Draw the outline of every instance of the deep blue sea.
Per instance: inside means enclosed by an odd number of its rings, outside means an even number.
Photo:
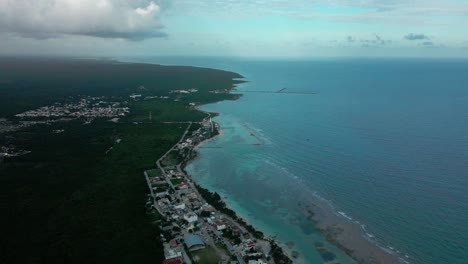
[[[302,61],[298,60],[266,60],[223,58],[125,58],[129,60],[155,63],[203,66],[235,71],[243,75],[248,82],[239,86],[238,91],[277,91],[283,88],[291,92],[314,92],[315,94],[258,93],[246,92],[238,101],[227,101],[204,106],[203,110],[221,113],[215,120],[222,125],[223,135],[205,145],[220,148],[200,148],[201,157],[187,167],[194,179],[209,189],[221,193],[229,204],[250,222],[267,234],[274,236],[286,246],[299,252],[301,263],[323,263],[313,244],[319,241],[325,243],[326,247],[337,255],[336,262],[352,262],[346,255],[325,240],[300,209],[303,204],[321,199],[331,205],[339,217],[345,215],[353,222],[359,224],[370,239],[386,249],[391,249],[412,263],[468,263],[468,61],[436,59],[326,59]]]

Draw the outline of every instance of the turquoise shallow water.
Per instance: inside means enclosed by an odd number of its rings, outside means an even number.
[[[204,110],[217,112],[221,114],[216,120],[223,127],[224,135],[212,141],[207,145],[223,147],[215,149],[202,148],[200,157],[187,168],[202,185],[223,194],[230,205],[261,230],[276,236],[283,243],[294,241],[294,250],[299,251],[305,263],[320,263],[321,259],[312,244],[323,239],[301,212],[299,205],[314,193],[331,202],[337,212],[342,212],[365,227],[366,232],[386,248],[393,248],[408,257],[411,263],[468,263],[468,61],[446,60],[371,60],[267,61],[195,58],[145,58],[149,62],[206,66],[236,71],[244,75],[249,83],[240,86],[238,90],[278,90],[286,87],[288,91],[317,92],[313,95],[245,93],[241,100],[204,106]],[[341,264],[350,261],[332,245],[326,245],[330,250],[337,253]]]

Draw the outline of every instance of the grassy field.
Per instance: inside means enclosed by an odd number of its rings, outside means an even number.
[[[193,109],[189,107],[189,105],[182,102],[175,102],[169,99],[154,99],[152,100],[142,101],[135,103],[138,104],[126,120],[133,122],[149,122],[149,112],[151,112],[153,122],[179,122],[196,121],[200,121],[207,116],[207,114]]]
[[[181,179],[171,179],[172,184],[175,185],[175,186],[180,184],[185,181],[182,177]]]
[[[82,125],[83,121],[34,126],[14,132],[0,134],[0,145],[12,144],[21,149],[32,150],[30,154],[0,162],[0,209],[2,213],[0,220],[0,263],[160,263],[164,259],[157,226],[152,224],[156,217],[147,214],[145,206],[148,191],[142,171],[155,168],[155,161],[177,142],[186,128],[186,124],[165,124],[160,122],[173,121],[199,121],[205,114],[189,109],[186,102],[151,100],[131,103],[131,114],[120,123],[98,120],[88,125]],[[233,73],[188,67],[167,67],[138,64],[121,64],[100,61],[74,62],[62,60],[33,61],[6,59],[0,60],[0,117],[9,117],[13,114],[47,104],[68,100],[69,96],[88,95],[110,96],[115,100],[127,100],[139,85],[147,87],[143,93],[150,95],[166,94],[170,89],[199,88],[199,96],[207,94],[206,103],[214,98],[207,91],[232,85]],[[143,121],[148,115],[148,110],[153,113],[154,122],[134,124],[133,121]],[[64,133],[56,134],[51,131],[64,128]],[[122,139],[117,145],[116,139]]]
[[[148,170],[147,173],[149,177],[160,177],[162,174],[160,169],[150,169],[152,170]]]
[[[209,247],[202,249],[192,252],[191,253],[192,258],[196,263],[201,264],[217,264],[221,259],[213,248]]]
[[[183,160],[182,156],[180,155],[178,151],[174,151],[174,150],[170,152],[169,152],[167,156],[161,161],[161,164],[164,166],[175,166],[181,163]]]

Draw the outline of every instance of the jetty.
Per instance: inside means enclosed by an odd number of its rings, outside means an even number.
[[[279,94],[294,94],[307,95],[311,95],[318,94],[315,92],[307,92],[291,91],[287,91],[287,88],[283,88],[281,89],[276,91],[260,90],[236,90],[236,92],[245,93],[260,93]]]

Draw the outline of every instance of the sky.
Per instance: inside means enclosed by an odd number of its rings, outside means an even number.
[[[0,55],[114,56],[223,56],[246,57],[346,57],[350,56],[381,57],[451,57],[468,58],[468,0],[253,0],[0,0]]]

